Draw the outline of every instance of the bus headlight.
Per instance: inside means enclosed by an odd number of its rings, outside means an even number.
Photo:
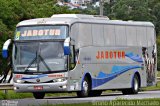
[[[67,78],[56,78],[58,79],[54,79],[53,82],[62,82],[67,80]]]
[[[56,82],[60,82],[64,81],[60,78],[56,80],[58,81]]]
[[[13,82],[20,83],[24,83],[24,81],[19,79],[18,79]]]

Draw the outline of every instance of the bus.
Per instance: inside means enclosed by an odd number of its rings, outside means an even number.
[[[123,94],[137,94],[141,87],[151,86],[156,84],[157,56],[155,27],[151,22],[129,21],[115,20],[111,20],[107,17],[77,14],[56,14],[49,18],[42,18],[26,20],[18,23],[15,33],[14,40],[9,39],[4,44],[2,53],[4,58],[8,58],[8,49],[10,45],[13,45],[12,55],[14,90],[17,92],[31,92],[37,100],[44,98],[46,92],[47,93],[76,92],[78,97],[99,96],[104,90],[117,90],[122,91]]]

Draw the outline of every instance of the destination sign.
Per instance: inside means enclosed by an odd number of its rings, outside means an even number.
[[[66,38],[68,32],[67,27],[68,26],[28,26],[26,27],[21,27],[17,28],[17,31],[15,35],[15,40],[31,40],[46,39],[62,39]]]
[[[60,35],[60,30],[58,29],[47,29],[43,30],[27,30],[22,33],[21,32],[21,36],[42,36],[49,35],[53,36],[54,35],[58,35],[56,36]]]

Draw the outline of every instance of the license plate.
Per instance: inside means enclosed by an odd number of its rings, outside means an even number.
[[[43,86],[34,86],[34,90],[43,90]]]

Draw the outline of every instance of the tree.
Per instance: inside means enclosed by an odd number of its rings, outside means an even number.
[[[154,6],[152,11],[154,16],[156,17],[155,24],[156,28],[156,32],[159,33],[160,33],[160,17],[159,19],[160,15],[160,2],[155,5]]]
[[[6,25],[5,25],[1,19],[0,20],[0,39],[1,37],[0,42],[0,48],[2,49],[3,44],[6,39],[8,39],[9,35],[8,37],[7,34],[8,30]],[[0,72],[2,72],[2,69],[3,71],[6,67],[7,63],[5,60],[1,59],[2,55],[1,56],[2,52],[0,49],[0,65],[1,69],[0,67]],[[1,74],[1,73],[0,73],[0,74]]]
[[[153,21],[154,19],[154,18],[150,12],[150,9],[148,7],[148,2],[145,0],[117,0],[117,2],[115,4],[112,8],[112,13],[111,13],[114,18],[125,20],[131,20],[140,21],[144,21],[148,20],[149,21]]]

